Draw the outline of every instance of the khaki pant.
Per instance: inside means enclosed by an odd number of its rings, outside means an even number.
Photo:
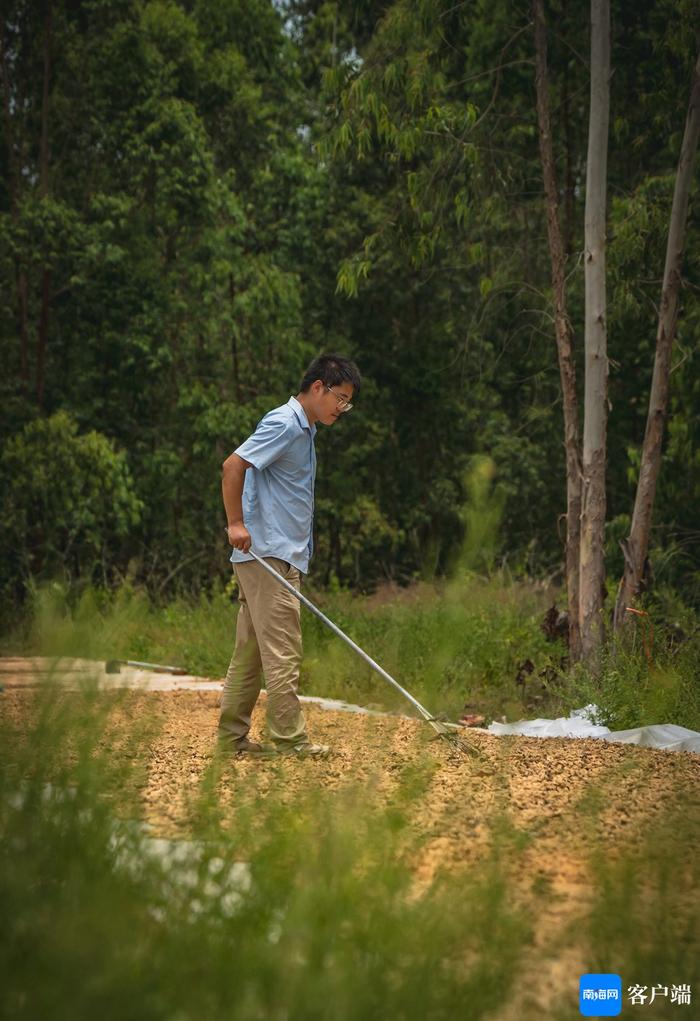
[[[219,738],[224,745],[233,749],[248,736],[252,712],[260,692],[263,674],[267,692],[267,721],[270,735],[278,746],[295,745],[307,743],[306,725],[297,694],[302,645],[299,601],[256,561],[235,564],[234,569],[239,585],[239,610],[237,622],[235,648],[227,673],[222,699],[219,726]],[[281,559],[267,557],[265,561],[296,588],[300,589],[300,571]]]

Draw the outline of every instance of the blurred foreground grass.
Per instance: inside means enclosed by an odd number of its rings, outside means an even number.
[[[190,842],[180,844],[187,854],[152,854],[121,790],[148,749],[149,721],[132,734],[130,750],[99,747],[114,694],[108,698],[90,689],[64,700],[49,686],[28,701],[29,725],[21,735],[0,719],[0,1017],[28,1021],[92,1021],[97,1017],[117,1021],[216,1021],[222,1019],[305,1021],[387,1019],[498,1018],[511,1001],[520,1005],[504,1017],[572,1019],[578,1016],[578,977],[583,971],[618,972],[626,984],[690,983],[697,997],[700,978],[700,943],[696,907],[700,862],[691,849],[697,844],[697,811],[669,821],[626,855],[592,846],[588,913],[570,926],[560,946],[546,950],[533,936],[540,912],[557,897],[529,882],[525,899],[518,864],[529,838],[498,815],[487,820],[492,837],[478,863],[440,873],[431,886],[417,885],[409,864],[422,840],[407,824],[410,807],[427,795],[428,772],[407,770],[389,807],[364,785],[335,794],[286,796],[283,778],[262,797],[254,792],[226,807],[217,794],[223,776],[221,763],[213,757],[191,802]],[[544,969],[553,953],[575,964],[549,988]],[[594,795],[578,806],[581,830],[606,808]],[[646,1011],[655,1018],[678,1016],[678,1007],[659,1000]]]
[[[674,609],[675,617],[682,616],[683,630],[664,622],[670,611],[660,605],[652,648],[646,638],[655,621],[653,608],[643,634],[635,624],[627,647],[605,650],[601,673],[595,678],[583,669],[568,669],[564,644],[547,640],[540,626],[557,593],[533,582],[517,582],[499,572],[486,579],[463,571],[457,580],[442,585],[422,583],[408,590],[390,590],[370,596],[355,596],[345,591],[306,591],[319,607],[390,673],[436,713],[455,719],[467,703],[490,719],[565,715],[572,709],[593,702],[600,706],[602,719],[613,730],[655,723],[675,723],[700,731],[700,625],[691,611]],[[133,659],[178,665],[199,676],[224,677],[235,637],[235,582],[226,589],[198,600],[180,599],[162,607],[151,602],[145,593],[127,586],[112,592],[88,589],[79,594],[55,584],[39,588],[23,624],[0,638],[0,650],[5,654],[83,657],[89,659]],[[404,700],[305,608],[302,612],[304,636],[302,692],[406,712]]]

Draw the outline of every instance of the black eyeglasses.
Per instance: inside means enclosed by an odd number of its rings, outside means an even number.
[[[326,384],[324,384],[325,388],[334,395],[342,413],[348,412],[352,409],[353,405],[346,397],[340,394],[336,393],[334,389]]]

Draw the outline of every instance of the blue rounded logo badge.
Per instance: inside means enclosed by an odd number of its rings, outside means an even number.
[[[620,1014],[622,1007],[622,984],[621,977],[616,974],[585,974],[580,977],[579,992],[579,1002],[580,1012],[583,1016],[600,1018],[616,1016]]]

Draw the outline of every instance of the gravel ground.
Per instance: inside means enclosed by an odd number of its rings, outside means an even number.
[[[648,829],[681,812],[695,835],[681,850],[692,863],[700,833],[700,756],[611,744],[591,739],[549,739],[502,737],[467,731],[464,738],[477,753],[461,755],[444,742],[432,739],[430,727],[412,720],[337,712],[309,704],[304,707],[311,739],[331,745],[332,756],[323,761],[229,759],[222,762],[216,789],[221,803],[234,809],[273,789],[289,801],[311,792],[332,798],[344,790],[358,790],[390,807],[409,768],[426,777],[410,809],[408,832],[420,839],[411,845],[410,862],[418,890],[442,872],[485,859],[495,828],[506,826],[511,839],[523,838],[518,852],[504,865],[523,903],[536,911],[531,955],[547,999],[556,987],[568,988],[589,966],[575,936],[577,920],[585,915],[591,883],[589,864],[591,851],[600,850],[608,859],[641,846]],[[158,836],[188,837],[191,803],[214,756],[219,697],[216,691],[104,692],[110,704],[108,726],[100,744],[118,760],[128,757],[137,765],[131,788],[121,793],[140,802],[142,815]],[[25,732],[31,718],[32,688],[7,686],[0,705],[20,733]],[[546,1001],[533,990],[501,1014],[504,1020],[535,1015]],[[253,736],[260,736],[264,721],[264,694],[254,717]],[[599,811],[585,811],[585,805],[598,798]],[[68,700],[78,697],[68,691],[60,697]]]

